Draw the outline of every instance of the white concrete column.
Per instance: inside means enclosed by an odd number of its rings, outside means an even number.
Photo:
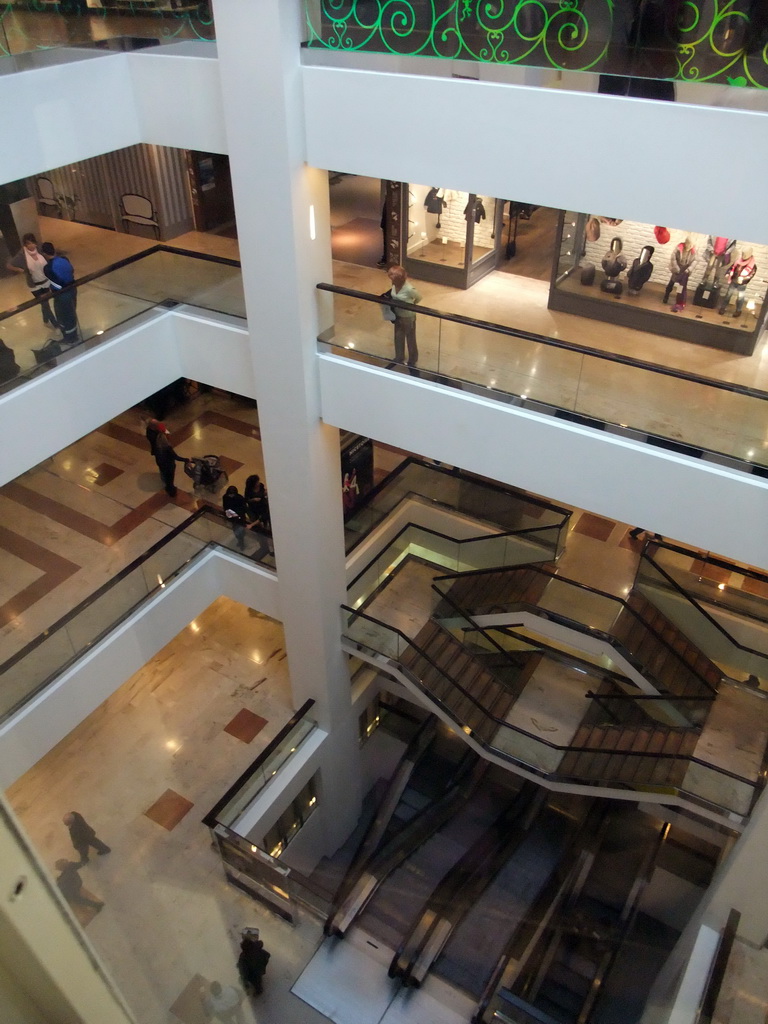
[[[744,831],[727,858],[717,871],[704,898],[702,912],[703,922],[717,930],[721,930],[727,920],[730,909],[736,909],[741,915],[738,930],[738,937],[760,948],[768,942],[768,917],[764,896],[768,882],[768,861],[766,857],[768,846],[768,800],[763,792]]]
[[[303,6],[296,0],[262,0],[257,4],[234,0],[214,0],[214,10],[227,135],[261,430],[276,554],[282,615],[295,705],[314,697],[320,724],[334,733],[333,755],[323,766],[323,803],[328,813],[327,848],[334,848],[356,821],[360,803],[356,725],[352,717],[348,671],[340,647],[340,605],[345,599],[343,527],[338,431],[321,423],[316,338],[319,327],[315,283],[331,279],[330,237],[327,172],[306,168],[300,58]]]
[[[133,1024],[134,1020],[113,983],[83,937],[43,869],[27,838],[22,834],[5,801],[0,797],[0,1018],[4,1024],[71,1024],[74,1020],[84,1024]]]

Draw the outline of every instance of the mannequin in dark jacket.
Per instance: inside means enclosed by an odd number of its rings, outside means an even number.
[[[612,239],[609,249],[602,260],[602,267],[606,276],[600,286],[602,291],[620,296],[623,290],[623,285],[618,280],[619,275],[626,269],[627,260],[622,251],[623,245],[622,239],[617,236]]]
[[[644,246],[639,255],[633,262],[631,267],[627,275],[627,281],[628,293],[631,295],[638,295],[653,273],[653,264],[651,260],[655,250],[654,246]]]
[[[675,248],[670,259],[670,278],[665,291],[663,302],[667,304],[672,290],[677,284],[680,288],[679,296],[673,308],[673,312],[679,312],[684,308],[687,302],[687,286],[691,271],[696,258],[696,251],[690,237],[686,237],[683,242],[679,243]]]

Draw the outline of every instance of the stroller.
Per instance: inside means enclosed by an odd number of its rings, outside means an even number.
[[[228,475],[221,464],[220,456],[210,454],[199,458],[190,458],[185,465],[184,471],[192,480],[195,488],[201,488],[213,493],[224,483],[228,481]]]

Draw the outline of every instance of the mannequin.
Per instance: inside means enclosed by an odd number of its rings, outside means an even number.
[[[623,243],[621,238],[617,236],[612,239],[609,249],[602,260],[602,266],[606,277],[601,283],[601,290],[619,297],[623,291],[623,285],[618,279],[619,275],[626,269],[628,259],[622,254]]]
[[[720,236],[710,236],[708,240],[708,261],[702,281],[704,285],[720,286],[725,269],[728,265],[731,257],[731,252],[736,244],[736,239],[731,240]]]
[[[757,268],[751,247],[743,247],[740,256],[730,267],[726,274],[726,279],[728,283],[728,287],[719,310],[720,315],[724,315],[732,294],[735,290],[737,296],[734,317],[738,318],[741,314],[745,302],[747,285],[755,275]]]
[[[424,201],[424,205],[428,213],[437,214],[436,228],[441,229],[441,215],[447,203],[446,203],[444,190],[433,186],[429,190]]]
[[[476,196],[474,203],[468,201],[464,210],[464,216],[468,223],[471,217],[475,223],[480,223],[481,219],[486,219],[486,212],[481,196]]]
[[[674,313],[684,309],[687,302],[687,284],[696,256],[696,251],[689,236],[687,236],[684,241],[676,246],[670,259],[670,271],[671,275],[664,294],[663,302],[667,305],[672,288],[676,285],[680,286],[680,291],[676,302],[673,308]]]
[[[633,262],[627,276],[628,295],[638,295],[649,279],[653,271],[653,265],[651,258],[656,250],[653,246],[644,246],[639,255]]]

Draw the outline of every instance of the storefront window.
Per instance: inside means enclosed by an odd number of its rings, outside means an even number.
[[[409,185],[402,186],[403,206],[402,222],[407,224],[407,236],[403,244],[405,268],[416,277],[465,289],[497,266],[499,259],[499,243],[502,203],[491,197],[443,187],[439,185]]]
[[[768,246],[679,228],[566,211],[562,216],[550,307],[684,340],[751,355],[761,326],[768,275]]]

